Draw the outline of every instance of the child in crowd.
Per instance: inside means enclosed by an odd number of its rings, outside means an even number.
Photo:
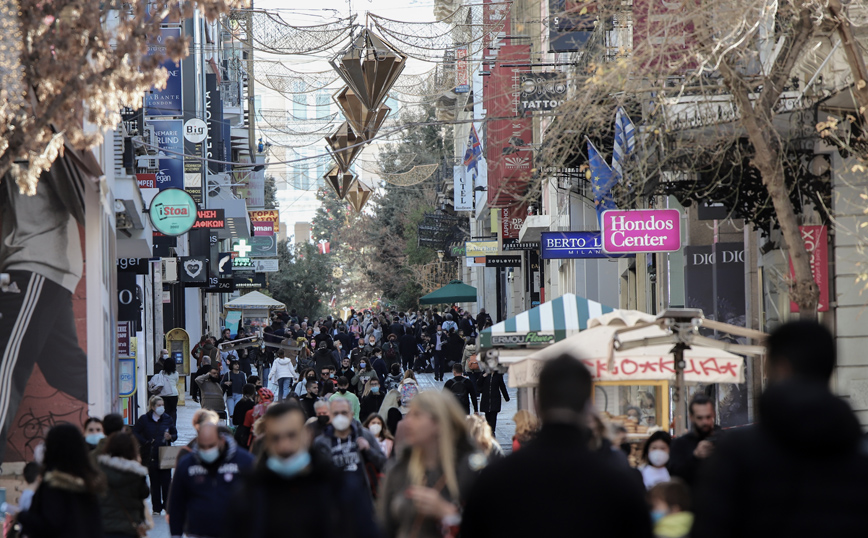
[[[679,479],[675,478],[670,481],[660,483],[651,488],[648,495],[652,510],[652,518],[654,522],[654,534],[656,538],[685,538],[689,536],[694,517],[690,510],[690,494],[688,486]]]

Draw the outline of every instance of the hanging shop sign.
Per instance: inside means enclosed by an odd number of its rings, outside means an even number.
[[[503,251],[532,251],[539,250],[541,243],[539,242],[521,242],[517,240],[503,240]]]
[[[255,273],[278,272],[279,270],[279,263],[278,259],[254,259],[253,262]]]
[[[204,257],[197,257],[192,256],[188,257],[179,257],[179,280],[183,283],[185,287],[207,287],[208,283],[208,259]]]
[[[182,132],[183,124],[181,120],[147,120],[146,124],[152,127],[158,151],[158,171],[155,176],[156,187],[162,190],[169,188],[177,188],[182,189],[184,185],[184,148]]]
[[[131,273],[141,275],[149,275],[150,263],[148,258],[121,258],[116,261],[117,268],[117,272],[122,273]]]
[[[160,66],[168,72],[165,88],[161,89],[152,88],[145,93],[144,104],[146,116],[183,116],[183,80],[180,63],[166,57],[166,41],[170,39],[181,39],[181,27],[173,27],[171,28],[162,28],[159,35],[154,38],[148,45],[148,56],[159,55],[165,57]]]
[[[800,232],[807,251],[810,256],[810,263],[813,277],[819,288],[820,294],[817,308],[819,312],[825,312],[829,310],[830,303],[829,294],[828,247],[828,236],[826,226],[815,225],[800,226]],[[795,280],[795,274],[791,259],[790,262],[790,277]],[[798,306],[795,302],[791,302],[791,312],[798,312]]]
[[[596,3],[582,0],[549,0],[549,52],[574,52],[583,48],[592,35],[597,17],[596,10]]]
[[[465,244],[465,256],[470,257],[479,257],[491,255],[497,255],[499,250],[497,241],[467,241]]]
[[[254,236],[274,236],[274,226],[272,222],[256,222],[252,223],[253,231]]]
[[[232,239],[233,250],[237,251],[236,246],[243,241],[249,250],[247,257],[254,258],[265,258],[277,256],[277,237],[273,235],[269,236],[257,236],[255,235],[248,240],[238,239]]]
[[[197,210],[197,219],[193,227],[195,229],[223,229],[225,226],[225,209],[206,209],[206,210]]]
[[[493,256],[486,256],[485,261],[485,267],[521,267],[521,255],[495,255]]]
[[[524,73],[520,75],[521,91],[519,97],[519,111],[552,111],[560,107],[566,101],[568,87],[566,79],[560,73]]]
[[[674,209],[641,209],[639,210],[609,210],[604,212],[601,219],[602,237],[602,247],[604,252],[611,254],[646,253],[651,252],[674,252],[681,249],[681,213]]]
[[[191,195],[182,189],[170,188],[159,192],[152,201],[149,209],[149,213],[152,224],[157,231],[168,236],[177,236],[188,232],[195,224],[197,217],[197,209],[196,204]]]
[[[455,211],[473,211],[473,193],[470,178],[464,165],[453,166],[453,178],[454,184],[453,197],[453,206]]]
[[[555,337],[554,333],[546,334],[533,331],[522,333],[491,334],[491,346],[514,346],[537,345],[547,345],[555,342]]]
[[[542,232],[540,244],[542,259],[591,259],[621,257],[629,257],[633,255],[624,256],[608,254],[603,251],[601,231],[555,231],[553,232]]]
[[[253,210],[248,212],[250,223],[265,222],[269,222],[273,223],[273,230],[279,230],[279,210]]]
[[[455,54],[456,68],[456,86],[454,90],[455,93],[468,93],[470,90],[468,56],[468,50],[466,47],[456,48]]]

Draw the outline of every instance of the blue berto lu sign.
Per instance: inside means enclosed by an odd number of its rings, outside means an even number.
[[[626,257],[618,255],[607,255],[602,248],[602,237],[600,231],[554,231],[542,233],[540,242],[541,254],[542,259],[590,259]]]

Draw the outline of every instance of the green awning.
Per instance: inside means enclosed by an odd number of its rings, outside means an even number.
[[[458,280],[453,280],[447,285],[424,296],[420,300],[420,304],[427,305],[446,304],[466,302],[477,303],[477,289]]]
[[[613,311],[615,309],[570,293],[564,295],[496,324],[480,333],[480,347],[490,348],[496,346],[512,346],[554,343],[587,328],[587,324],[590,319]]]

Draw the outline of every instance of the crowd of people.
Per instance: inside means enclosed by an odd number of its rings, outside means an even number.
[[[30,493],[14,511],[22,535],[32,538],[145,536],[153,518],[166,516],[173,537],[355,537],[419,538],[583,535],[630,537],[850,536],[868,529],[868,455],[858,420],[848,404],[832,394],[828,386],[836,359],[834,341],[828,330],[810,321],[784,325],[768,337],[768,387],[759,400],[756,424],[725,431],[715,425],[714,403],[700,392],[689,403],[690,432],[676,437],[661,428],[643,440],[638,466],[631,465],[622,431],[598,415],[591,404],[592,375],[580,361],[564,356],[546,362],[540,372],[534,412],[523,410],[515,415],[516,431],[508,456],[492,434],[501,400],[510,398],[500,374],[466,368],[474,356],[449,355],[453,374],[441,390],[420,390],[415,368],[426,349],[418,344],[412,356],[401,354],[402,337],[426,338],[416,333],[417,316],[395,316],[387,331],[376,317],[361,316],[297,337],[307,326],[276,320],[266,334],[301,345],[279,348],[272,359],[253,356],[249,375],[235,357],[228,359],[205,337],[196,355],[210,359],[196,379],[202,408],[192,416],[196,436],[168,466],[161,449],[177,441],[177,423],[156,384],[146,412],[129,428],[117,414],[90,420],[82,427],[63,423],[50,429],[36,461],[27,468]],[[398,341],[387,362],[380,344]]]

